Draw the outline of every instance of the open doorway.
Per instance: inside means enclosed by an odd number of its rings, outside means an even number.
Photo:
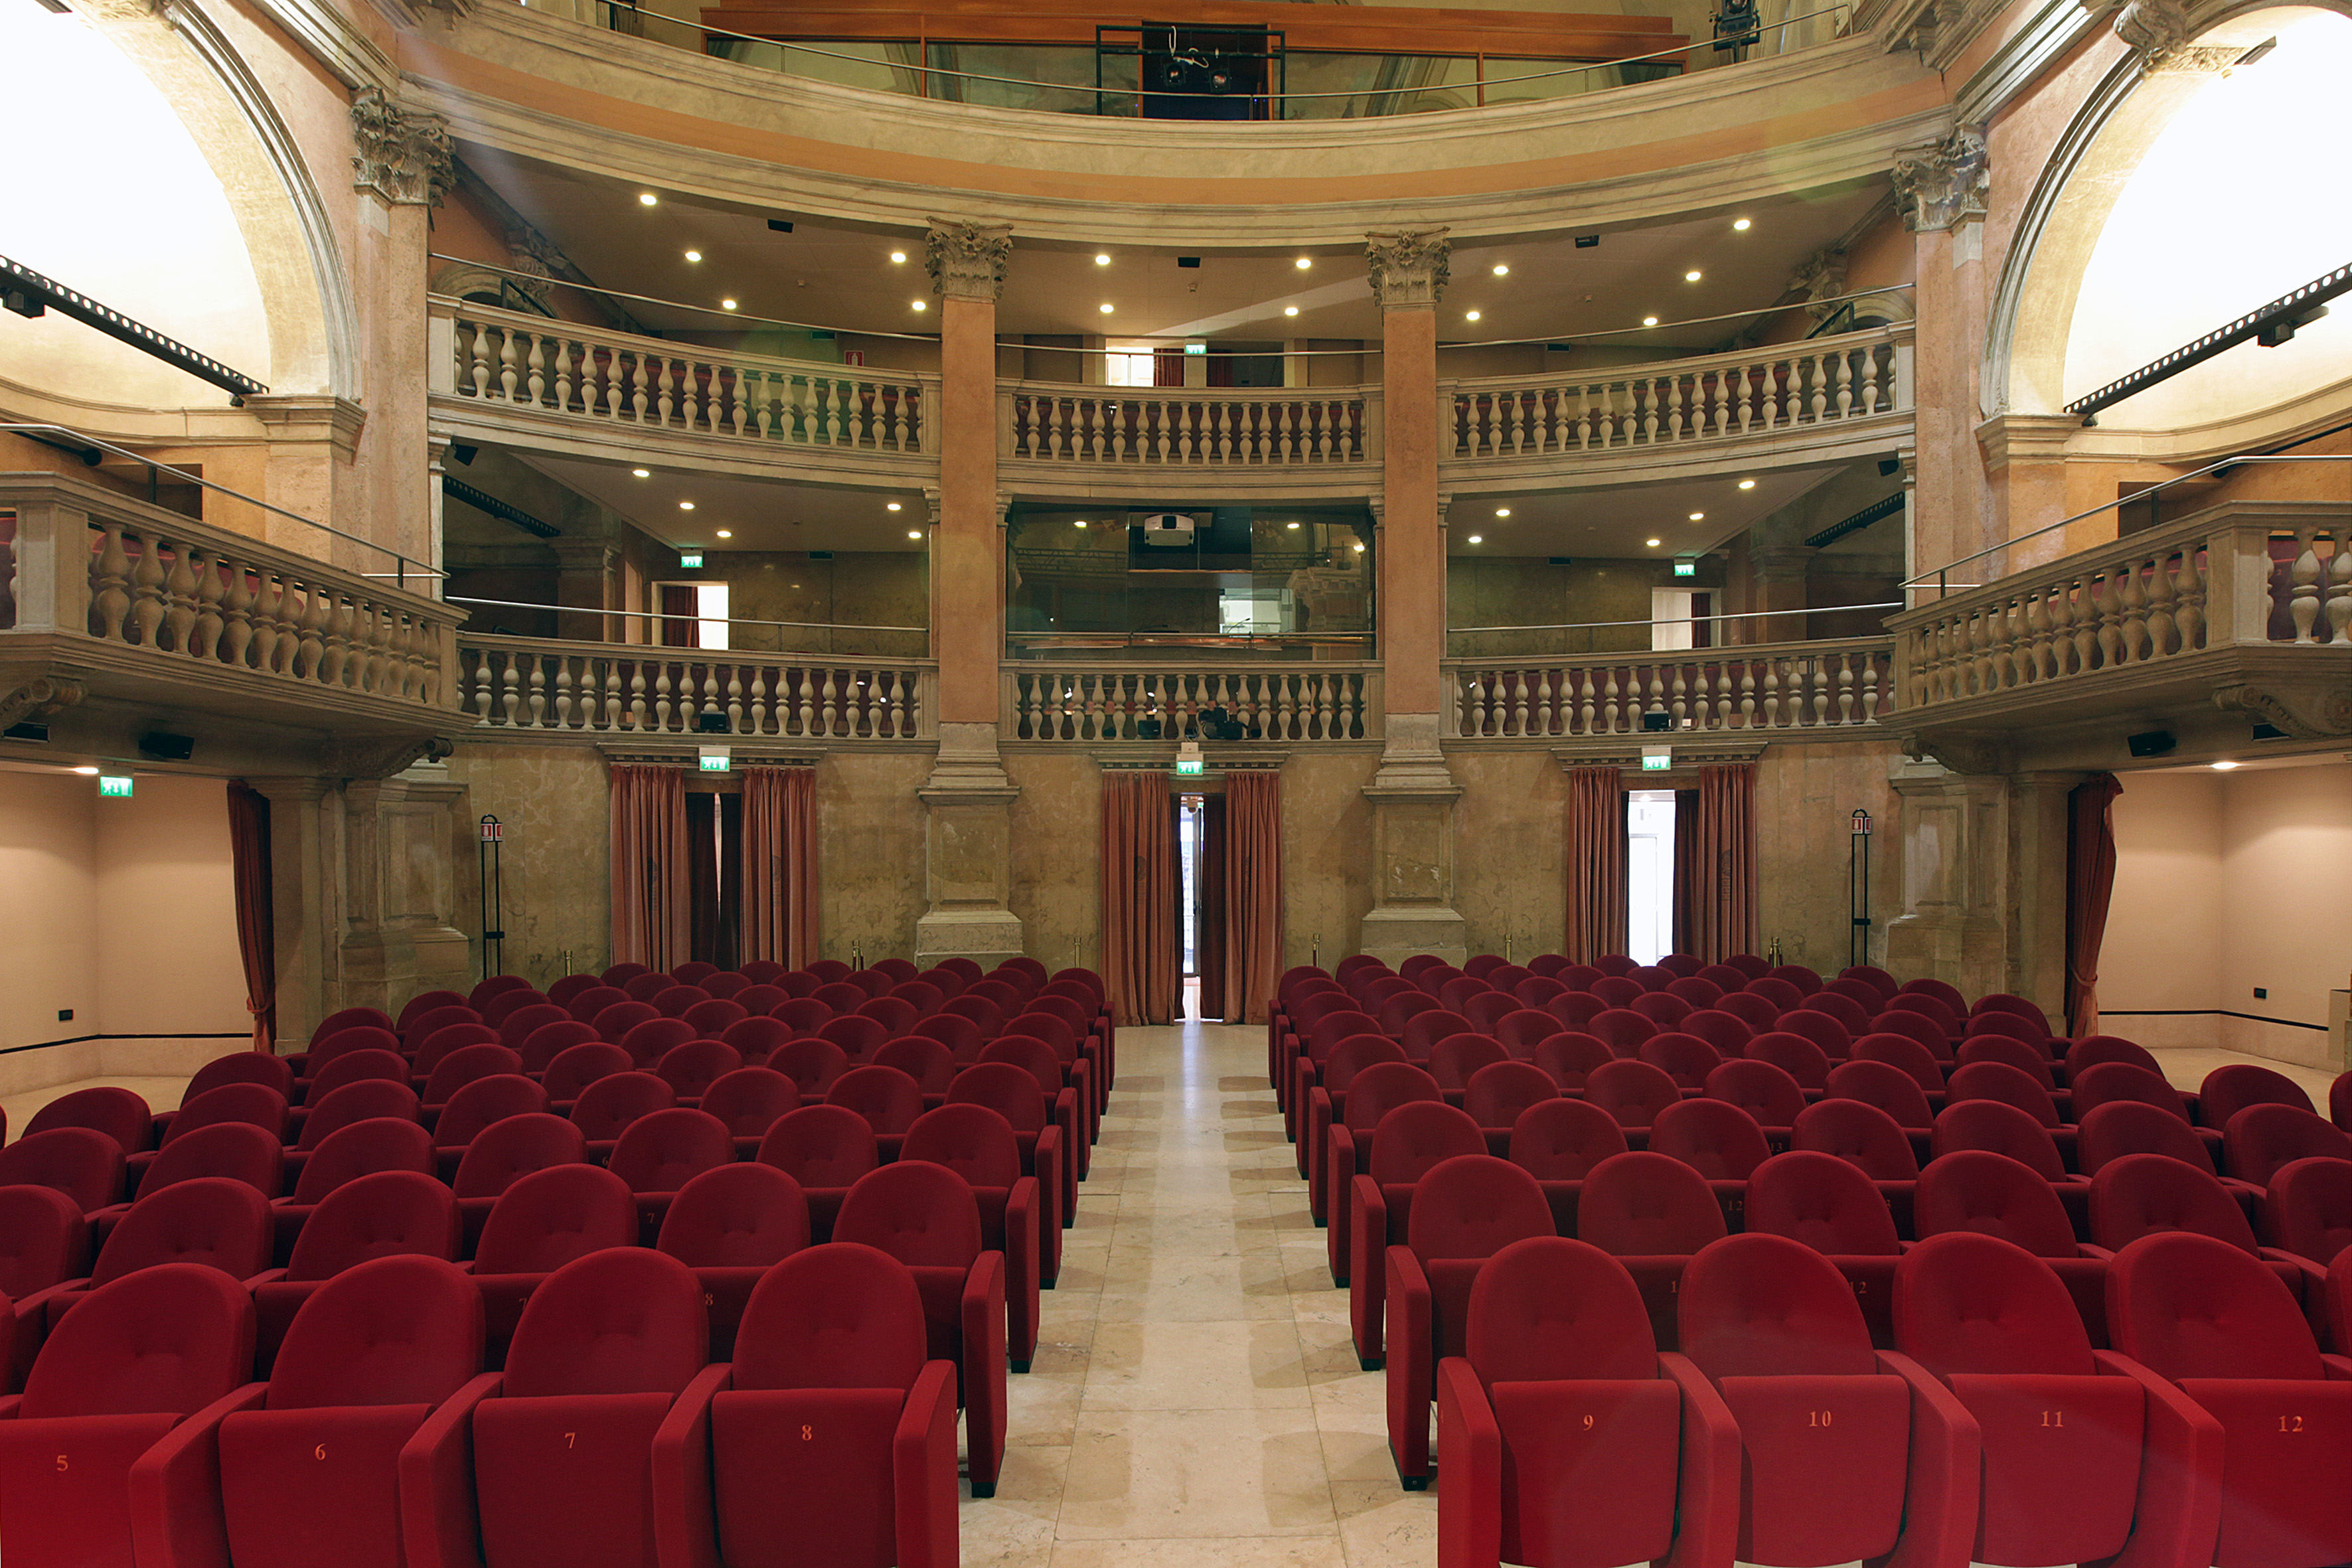
[[[1207,1021],[1223,1016],[1225,943],[1224,801],[1220,795],[1190,792],[1176,796],[1180,965],[1181,980],[1181,1018]]]
[[[660,616],[658,642],[663,647],[725,649],[729,647],[730,586],[726,582],[667,582],[655,584]]]
[[[1628,955],[1643,965],[1654,964],[1675,949],[1676,876],[1676,792],[1670,790],[1633,790],[1626,793]]]

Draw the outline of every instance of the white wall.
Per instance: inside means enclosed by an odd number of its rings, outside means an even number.
[[[96,1032],[97,985],[95,780],[62,773],[0,772],[0,1049]],[[60,1023],[56,1014],[70,1007],[75,1020]]]
[[[2330,763],[2308,766],[2126,774],[2115,814],[2119,864],[2100,972],[2099,1003],[2115,1033],[2151,1045],[2217,1046],[2323,1066],[2331,1042],[2322,1029],[2329,1022],[2329,991],[2345,988],[2352,973],[2352,923],[2336,910],[2330,889],[2352,851],[2352,765]],[[2116,1016],[2141,1012],[2195,1014],[2185,1018]]]

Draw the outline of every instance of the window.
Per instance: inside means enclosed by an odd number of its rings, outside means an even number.
[[[1670,790],[1633,790],[1626,796],[1628,954],[1642,964],[1653,964],[1674,949],[1675,794]]]

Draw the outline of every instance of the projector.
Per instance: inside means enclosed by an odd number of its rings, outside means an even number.
[[[1157,512],[1143,515],[1139,523],[1147,544],[1164,546],[1189,546],[1194,542],[1197,519],[1192,514],[1174,512]]]

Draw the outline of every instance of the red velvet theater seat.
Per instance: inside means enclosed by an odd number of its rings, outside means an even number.
[[[274,1235],[268,1203],[250,1185],[226,1178],[198,1178],[161,1189],[129,1206],[100,1246],[89,1279],[68,1281],[15,1303],[19,1334],[51,1331],[89,1292],[137,1271],[167,1263],[196,1264],[215,1268],[243,1284],[263,1274],[269,1267]]]
[[[920,1293],[905,1266],[871,1248],[834,1243],[800,1252],[772,1268],[752,1295],[732,1363],[708,1367],[682,1394],[654,1440],[654,1522],[663,1563],[730,1568],[954,1568],[959,1559],[954,1365],[926,1358],[926,1323]]]
[[[952,1172],[965,1182],[979,1206],[983,1248],[1004,1256],[1008,1359],[1013,1372],[1026,1372],[1034,1353],[1039,1324],[1040,1226],[1050,1223],[1042,1212],[1039,1184],[1024,1173],[1019,1146],[1011,1125],[1000,1113],[982,1106],[961,1103],[927,1110],[908,1131],[900,1158],[939,1165]]]
[[[1849,1283],[1874,1344],[1892,1343],[1892,1296],[1895,1264],[1902,1250],[1885,1195],[1856,1165],[1831,1154],[1798,1150],[1774,1158],[1759,1167],[1748,1184],[1748,1230],[1797,1240],[1829,1258]]]
[[[2284,1104],[2307,1112],[2315,1110],[2308,1095],[2292,1079],[2273,1069],[2248,1063],[2236,1063],[2211,1069],[2201,1082],[2198,1095],[2200,1117],[2205,1126],[2226,1130],[2238,1111],[2256,1104]]]
[[[56,1189],[35,1185],[0,1186],[0,1296],[13,1304],[0,1319],[0,1394],[19,1390],[39,1343],[44,1310],[37,1304],[28,1315],[17,1305],[54,1287],[89,1276],[93,1256],[89,1224],[77,1205]]]
[[[671,1198],[692,1176],[735,1162],[735,1142],[723,1123],[702,1110],[678,1107],[643,1117],[624,1130],[606,1165],[635,1196],[642,1237],[649,1241],[656,1233]]]
[[[1003,1116],[1013,1129],[1024,1172],[1040,1183],[1040,1260],[1042,1287],[1052,1288],[1057,1279],[1062,1251],[1062,1230],[1075,1222],[1075,1203],[1064,1191],[1068,1168],[1062,1151],[1062,1131],[1053,1121],[1053,1104],[1033,1078],[1021,1068],[1003,1063],[975,1063],[961,1069],[950,1083],[945,1103],[982,1105]]]
[[[1967,1233],[1992,1236],[2042,1259],[2069,1291],[2093,1343],[2105,1347],[2106,1261],[2084,1250],[2054,1188],[2031,1168],[2007,1156],[1986,1151],[1960,1150],[1937,1157],[1921,1173],[1915,1198],[1915,1227],[1922,1240],[1942,1234]]]
[[[2264,1205],[2265,1237],[2272,1246],[2326,1268],[2352,1243],[2352,1161],[2315,1156],[2288,1163],[2272,1174]],[[2339,1341],[2331,1348],[2352,1352],[2352,1346]]]
[[[1965,1565],[1977,1516],[1979,1457],[1974,1421],[1950,1392],[1904,1355],[1874,1349],[1846,1279],[1824,1257],[1800,1243],[1776,1235],[1741,1235],[1717,1241],[1691,1260],[1679,1299],[1683,1352],[1714,1382],[1739,1426],[1745,1471],[1736,1559],[1744,1564],[1814,1565],[1875,1560],[1950,1568]]]
[[[788,1078],[762,1065],[740,1068],[714,1080],[704,1093],[698,1108],[725,1123],[735,1144],[738,1160],[754,1159],[760,1140],[776,1121],[798,1108],[801,1102],[798,1089]]]
[[[134,1467],[189,1416],[209,1421],[251,1375],[253,1345],[252,1304],[241,1284],[215,1269],[193,1264],[168,1264],[133,1273],[92,1292],[41,1348],[22,1395],[0,1401],[0,1553],[12,1568],[133,1568]],[[139,1563],[158,1561],[142,1550]]]
[[[467,1147],[451,1184],[459,1206],[463,1229],[460,1256],[469,1256],[497,1198],[522,1175],[550,1167],[584,1162],[586,1143],[577,1125],[550,1113],[509,1117],[486,1129]]]
[[[670,1203],[656,1247],[692,1268],[700,1286],[709,1323],[713,1357],[723,1360],[730,1352],[751,1291],[771,1267],[810,1245],[809,1206],[798,1183],[781,1170],[765,1163],[737,1163],[709,1171],[689,1180]]]
[[[877,1139],[870,1126],[854,1111],[839,1105],[804,1105],[775,1121],[761,1143],[757,1159],[791,1175],[806,1196],[812,1240],[830,1241],[836,1216],[851,1185],[878,1165]]]
[[[430,1176],[412,1171],[385,1171],[356,1177],[330,1192],[309,1215],[286,1266],[252,1284],[257,1311],[257,1363],[265,1376],[298,1310],[324,1281],[376,1257],[410,1254],[448,1260],[455,1259],[462,1235],[457,1203],[450,1191]]]
[[[2222,1568],[2315,1568],[2352,1559],[2352,1362],[2323,1355],[2292,1293],[2254,1257],[2212,1237],[2182,1233],[2147,1236],[2119,1252],[2111,1268],[2110,1333],[2116,1349],[2173,1382],[2222,1427],[2220,1521],[2210,1560]]]
[[[2033,1565],[2097,1562],[2207,1563],[2217,1514],[2221,1433],[2180,1392],[2123,1356],[2095,1351],[2068,1292],[2044,1261],[1993,1236],[1954,1232],[1924,1242],[1903,1260],[1897,1278],[1897,1347],[1947,1385],[1976,1421],[1982,1458],[1980,1502],[1969,1559],[1976,1563]]]
[[[470,1269],[483,1302],[485,1331],[494,1354],[507,1343],[530,1296],[551,1272],[575,1258],[602,1248],[635,1245],[639,1233],[636,1208],[625,1183],[610,1171],[588,1164],[565,1164],[520,1176],[495,1202],[477,1244]]]
[[[1310,1214],[1318,1223],[1336,1226],[1345,1222],[1343,1210],[1354,1176],[1368,1173],[1376,1128],[1391,1110],[1412,1101],[1442,1102],[1444,1095],[1435,1079],[1421,1068],[1406,1062],[1382,1062],[1365,1068],[1330,1104],[1328,1125],[1322,1128],[1320,1147],[1310,1156],[1308,1198]],[[1309,1136],[1314,1139],[1320,1120],[1310,1108]]]
[[[104,1131],[80,1127],[62,1127],[26,1132],[0,1151],[0,1185],[38,1185],[60,1192],[87,1215],[120,1201],[125,1179],[125,1160],[121,1145]]]
[[[1439,1449],[1445,1466],[1439,1499],[1439,1568],[1494,1568],[1505,1562],[1538,1568],[1572,1568],[1646,1562],[1670,1568],[1717,1568],[1730,1561],[1738,1530],[1740,1469],[1739,1433],[1719,1394],[1685,1357],[1657,1352],[1639,1291],[1617,1262],[1586,1244],[1553,1237],[1512,1242],[1486,1262],[1471,1291],[1462,1355],[1440,1363],[1437,1385]]]
[[[1727,1232],[1722,1206],[1705,1178],[1690,1166],[1660,1152],[1633,1152],[1611,1158],[1593,1168],[1584,1183],[1576,1216],[1576,1235],[1617,1258],[1635,1281],[1651,1313],[1654,1336],[1663,1344],[1675,1343],[1677,1331],[1676,1306],[1682,1275],[1693,1255]]]
[[[1438,1101],[1417,1101],[1390,1110],[1375,1131],[1368,1173],[1355,1177],[1346,1222],[1353,1238],[1343,1255],[1334,1250],[1335,1280],[1349,1289],[1351,1331],[1361,1365],[1368,1371],[1380,1365],[1384,1355],[1386,1248],[1408,1241],[1413,1186],[1433,1168],[1451,1158],[1488,1152],[1486,1136],[1467,1112]],[[1339,1256],[1349,1259],[1353,1278],[1339,1276]]]

